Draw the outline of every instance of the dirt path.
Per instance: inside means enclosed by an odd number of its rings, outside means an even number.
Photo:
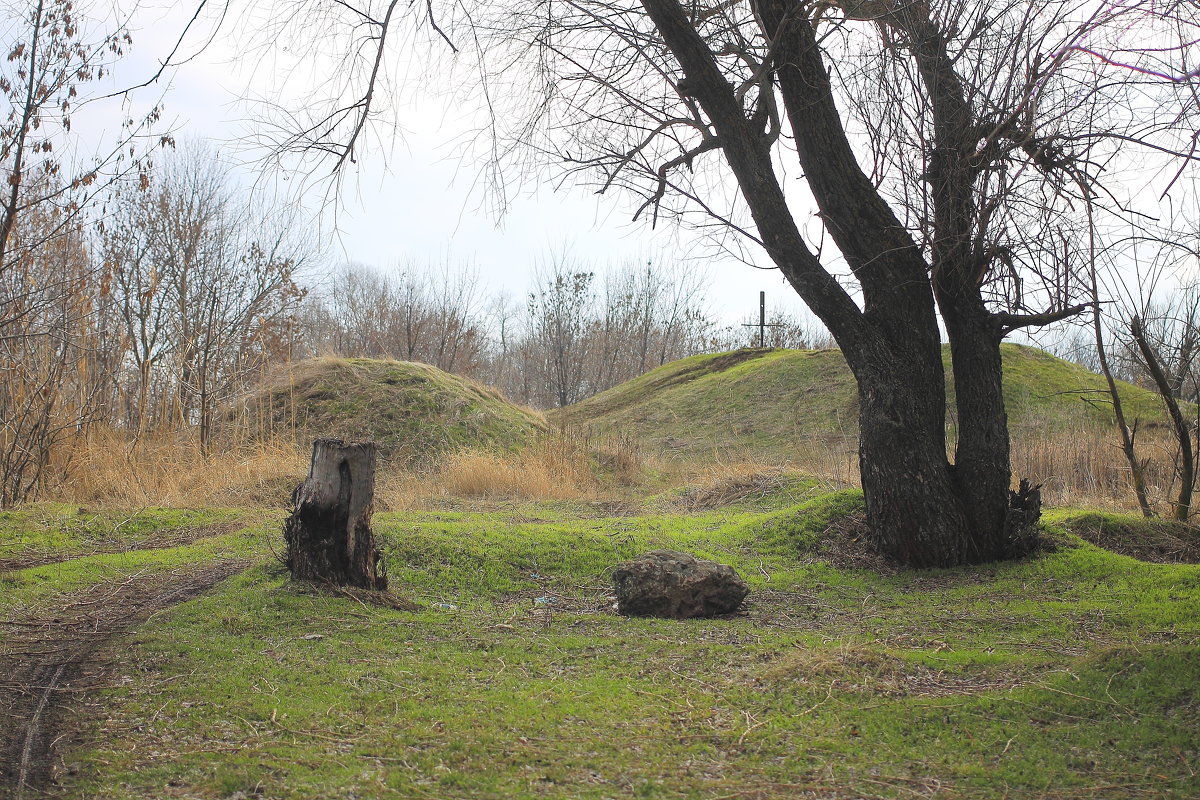
[[[228,561],[196,569],[126,575],[72,594],[34,616],[0,620],[0,796],[20,800],[35,797],[55,783],[56,744],[75,735],[72,704],[81,694],[101,686],[111,672],[111,661],[105,661],[114,639],[158,612],[198,595],[247,566],[246,562]]]

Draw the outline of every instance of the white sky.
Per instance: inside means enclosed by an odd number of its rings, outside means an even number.
[[[529,289],[534,269],[556,252],[565,252],[600,272],[621,263],[683,261],[707,274],[709,306],[724,324],[736,324],[757,316],[759,290],[767,292],[768,313],[775,309],[808,316],[801,302],[776,269],[755,269],[730,259],[718,261],[705,257],[709,250],[695,245],[688,231],[669,226],[652,231],[647,223],[630,221],[631,210],[613,196],[598,197],[583,189],[555,191],[549,186],[526,185],[501,221],[484,212],[474,183],[481,165],[461,162],[451,154],[448,143],[464,132],[444,123],[438,99],[407,100],[397,111],[403,134],[362,155],[355,173],[342,189],[335,231],[332,214],[322,217],[322,237],[329,245],[327,263],[359,262],[386,269],[403,264],[470,264],[487,284],[488,291],[521,298]],[[245,129],[243,97],[270,94],[277,86],[236,56],[237,31],[225,31],[174,73],[163,99],[166,119],[178,137],[202,137],[233,150]],[[165,6],[143,6],[134,27],[134,47],[118,78],[154,72],[156,60],[164,58],[194,7],[160,0]],[[162,90],[142,94],[142,104],[155,102]],[[184,52],[195,53],[201,37],[193,37]],[[315,214],[319,202],[304,210]],[[759,264],[770,265],[764,254]]]

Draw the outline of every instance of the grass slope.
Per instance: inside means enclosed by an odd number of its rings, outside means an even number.
[[[325,357],[298,363],[277,379],[242,402],[250,429],[266,434],[294,430],[299,438],[336,436],[345,439],[377,441],[384,453],[404,462],[412,463],[465,446],[511,450],[524,444],[545,427],[545,420],[536,412],[510,402],[493,389],[429,365],[411,362]]]
[[[498,514],[427,512],[377,516],[394,586],[425,605],[416,612],[377,608],[289,584],[270,561],[220,585],[214,593],[153,617],[123,650],[116,677],[90,712],[90,742],[70,754],[60,796],[76,798],[609,798],[1194,797],[1200,794],[1200,694],[1200,566],[1147,564],[1091,545],[1069,534],[1070,513],[1051,518],[1061,549],[1031,560],[966,569],[886,574],[838,566],[826,557],[842,519],[861,510],[861,494],[841,491],[766,512],[745,508],[627,518],[589,518],[581,507],[529,505]],[[753,587],[746,615],[680,622],[616,617],[609,610],[607,571],[621,560],[664,545],[731,563]],[[38,569],[13,575],[7,592],[44,597],[53,579]],[[140,569],[169,566],[172,551],[160,551]],[[197,558],[194,547],[181,549],[175,560]]]
[[[673,362],[572,406],[547,413],[552,421],[617,429],[671,451],[690,454],[717,451],[746,452],[759,457],[776,458],[794,455],[796,442],[810,437],[857,436],[857,400],[854,379],[839,350],[803,351],[777,349],[746,349],[722,354],[696,356]],[[1001,345],[1005,369],[1004,392],[1012,430],[1042,432],[1090,423],[1105,425],[1111,424],[1110,405],[1105,401],[1103,377],[1037,349],[1014,344]],[[1165,420],[1161,405],[1153,393],[1124,383],[1121,388],[1128,415],[1153,422]],[[948,376],[947,392],[952,410],[954,386]],[[948,350],[943,349],[949,375]]]

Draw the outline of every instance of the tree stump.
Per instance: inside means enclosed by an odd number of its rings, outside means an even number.
[[[1009,506],[1005,522],[1005,527],[1010,549],[1009,557],[1018,558],[1030,555],[1040,547],[1040,530],[1038,525],[1041,515],[1042,503],[1040,491],[1041,485],[1032,486],[1027,479],[1021,478],[1017,492],[1009,491]]]
[[[293,491],[291,515],[285,523],[286,562],[293,579],[378,590],[387,589],[387,579],[380,563],[381,554],[375,545],[370,525],[373,509],[376,451],[375,443],[346,443],[338,439],[317,439],[314,443],[308,478]]]

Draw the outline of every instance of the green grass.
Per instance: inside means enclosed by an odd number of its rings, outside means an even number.
[[[805,351],[770,349],[695,356],[673,362],[567,408],[547,412],[552,421],[604,429],[608,426],[637,437],[663,450],[689,456],[708,454],[743,455],[773,460],[794,458],[805,441],[843,437],[856,442],[858,413],[855,381],[839,350]],[[1111,409],[1103,377],[1034,348],[1004,343],[1004,394],[1011,428],[1030,436],[1087,425],[1111,427]],[[1120,388],[1129,419],[1140,418],[1150,427],[1167,422],[1160,401],[1153,393],[1125,383]],[[953,382],[949,375],[949,350],[944,348],[950,416],[947,423],[953,427]]]
[[[423,604],[415,613],[379,608],[290,585],[270,559],[140,627],[90,722],[92,743],[72,753],[63,794],[70,797],[475,798],[705,798],[878,797],[1195,797],[1199,792],[1200,566],[1147,564],[1088,544],[1067,531],[1070,514],[1050,515],[1059,550],[1030,560],[972,568],[887,574],[835,567],[823,556],[837,521],[861,508],[861,494],[841,491],[765,512],[746,504],[703,513],[596,519],[579,507],[530,505],[504,513],[407,513],[376,516],[394,588]],[[748,615],[715,620],[670,621],[620,618],[608,609],[607,572],[618,561],[660,546],[681,549],[732,564],[752,586]],[[211,544],[261,553],[275,521]],[[158,551],[166,563],[213,556]]]
[[[405,463],[420,463],[433,456],[469,446],[510,450],[527,444],[546,427],[539,413],[512,403],[493,389],[425,364],[384,360],[323,357],[296,364],[276,381],[243,401],[249,429],[269,433],[293,430],[301,441],[318,435],[377,442],[385,455]]]
[[[138,543],[152,549],[133,549],[133,542],[112,551],[73,555],[70,546],[75,543],[69,528],[63,537],[68,544],[63,560],[31,567],[0,572],[0,614],[14,615],[23,609],[35,610],[68,593],[102,583],[148,573],[190,568],[220,560],[243,559],[260,560],[273,549],[282,518],[277,512],[243,512],[234,519],[233,512],[222,510],[177,512],[167,509],[144,509],[139,513],[144,526],[139,534]],[[179,531],[172,524],[181,520],[218,525],[213,533],[174,547],[155,547],[156,542],[173,537]],[[57,514],[70,506],[39,504],[9,514],[19,518],[23,516],[43,522],[55,518],[70,522],[71,516]]]
[[[210,527],[233,524],[240,512],[217,509],[177,509],[149,508],[122,510],[110,509],[91,509],[69,504],[44,503],[17,509],[0,511],[0,563],[9,562],[56,560],[92,553],[109,552],[155,547],[161,542],[171,542]]]

